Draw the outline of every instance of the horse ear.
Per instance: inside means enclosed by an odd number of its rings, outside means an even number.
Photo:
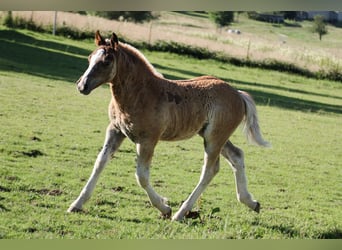
[[[98,46],[102,45],[106,45],[106,42],[100,34],[99,30],[97,30],[95,34],[95,44]]]
[[[119,43],[117,35],[114,33],[113,32],[110,40],[111,45],[114,50],[116,50],[118,46],[118,42]]]

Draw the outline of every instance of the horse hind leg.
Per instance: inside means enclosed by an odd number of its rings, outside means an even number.
[[[118,149],[125,137],[121,132],[114,129],[111,124],[107,128],[106,136],[105,140],[104,145],[98,155],[94,165],[93,170],[86,184],[78,197],[70,206],[67,211],[70,212],[74,212],[81,211],[84,203],[90,198],[99,177],[101,173],[105,167],[109,159],[114,153]]]
[[[236,187],[237,199],[242,203],[246,205],[253,210],[258,213],[260,212],[260,203],[252,198],[252,195],[248,192],[247,185],[247,180],[245,172],[244,157],[243,151],[237,147],[236,147],[228,140],[222,149],[221,154],[226,158],[232,169],[234,173],[235,177]]]

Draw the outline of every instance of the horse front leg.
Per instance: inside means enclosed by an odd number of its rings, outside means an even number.
[[[115,152],[119,147],[125,138],[125,136],[119,131],[113,128],[111,123],[107,128],[105,140],[104,145],[102,149],[98,155],[94,165],[93,170],[88,181],[82,190],[80,194],[76,200],[71,204],[67,211],[70,212],[76,212],[81,210],[83,205],[90,197],[95,187],[97,181],[102,171],[110,158]]]
[[[155,191],[151,185],[149,179],[150,173],[149,171],[155,145],[155,143],[145,143],[143,144],[139,143],[136,145],[137,151],[137,159],[136,178],[139,185],[144,189],[147,194],[152,205],[158,209],[162,214],[163,218],[170,218],[172,211],[170,207],[166,203],[167,199],[161,196],[157,193]]]
[[[193,191],[182,205],[180,208],[172,218],[172,221],[179,221],[183,220],[185,215],[190,212],[194,204],[200,196],[204,191],[214,177],[219,171],[219,152],[220,148],[211,145],[209,143],[205,143],[206,145],[205,149],[204,162],[199,182]]]

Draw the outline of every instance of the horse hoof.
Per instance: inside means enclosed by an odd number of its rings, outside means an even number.
[[[178,212],[180,211],[177,212],[172,216],[171,221],[174,222],[182,222],[184,219],[184,214],[182,217],[181,213]]]
[[[194,219],[201,218],[200,215],[200,211],[188,211],[185,216],[186,219]]]
[[[260,213],[260,210],[261,206],[259,202],[258,201],[254,209],[254,210],[256,213]]]
[[[82,212],[82,209],[74,207],[70,207],[67,211],[69,213],[78,213]]]
[[[170,208],[169,212],[168,212],[165,214],[162,213],[161,216],[162,219],[166,220],[171,218],[172,213],[172,209]]]
[[[176,216],[173,216],[171,220],[173,222],[181,222],[185,219],[184,218],[180,218]]]

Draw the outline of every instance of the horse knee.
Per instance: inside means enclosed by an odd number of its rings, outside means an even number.
[[[239,170],[240,168],[244,168],[244,155],[243,151],[239,148],[234,146],[233,144],[228,141],[224,147],[223,148],[221,153],[229,162],[233,169],[234,170]]]
[[[230,157],[232,161],[235,164],[233,165],[243,166],[244,164],[244,154],[242,150],[236,147],[230,152]]]

